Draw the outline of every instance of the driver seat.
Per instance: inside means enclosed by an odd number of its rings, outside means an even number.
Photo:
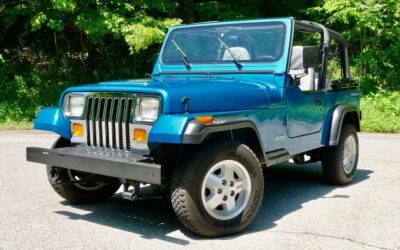
[[[294,78],[298,78],[300,81],[299,88],[303,91],[312,91],[317,89],[318,74],[314,72],[314,67],[318,67],[319,63],[317,59],[318,64],[304,65],[308,58],[304,57],[311,57],[318,56],[318,60],[320,55],[310,55],[315,53],[313,46],[293,46],[290,67],[289,74]]]

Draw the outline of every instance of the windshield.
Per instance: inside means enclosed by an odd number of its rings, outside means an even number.
[[[163,63],[170,64],[183,64],[188,65],[194,63],[230,63],[240,64],[243,62],[270,62],[278,60],[282,54],[285,36],[285,25],[280,22],[268,22],[266,23],[234,24],[224,25],[202,26],[198,27],[180,28],[172,31],[166,43],[162,56]]]

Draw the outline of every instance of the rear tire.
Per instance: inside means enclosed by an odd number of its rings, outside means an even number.
[[[121,185],[119,179],[100,175],[86,173],[54,166],[47,166],[47,173],[49,182],[54,190],[62,197],[72,203],[77,204],[95,203],[107,200],[114,195]],[[52,148],[57,148],[70,146],[70,141],[64,138],[60,137],[54,144]],[[91,177],[89,178],[95,182],[82,184],[80,183],[67,183],[69,182],[78,180],[81,176]]]
[[[236,233],[247,227],[254,219],[262,203],[264,187],[263,176],[260,164],[255,154],[246,145],[235,142],[228,141],[217,144],[212,144],[204,145],[199,153],[180,162],[174,172],[171,185],[171,199],[173,208],[180,221],[190,230],[202,236],[211,237],[223,236]]]
[[[338,144],[339,145],[325,148],[322,155],[322,163],[323,175],[327,182],[336,185],[344,185],[350,183],[354,177],[357,167],[359,152],[359,146],[358,142],[357,131],[352,124],[344,124],[342,128]]]

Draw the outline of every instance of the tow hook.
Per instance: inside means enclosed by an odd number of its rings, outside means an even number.
[[[140,186],[140,182],[131,180],[121,179],[121,181],[123,185],[124,190],[122,193],[122,198],[126,200],[134,201],[134,200],[138,199],[139,195]]]

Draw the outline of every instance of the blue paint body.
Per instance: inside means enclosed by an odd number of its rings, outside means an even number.
[[[66,93],[73,92],[124,92],[152,94],[162,98],[162,109],[160,117],[153,125],[149,135],[149,143],[169,143],[180,144],[188,123],[197,116],[206,115],[213,115],[216,119],[240,121],[248,121],[254,124],[260,137],[260,142],[265,152],[281,149],[286,149],[292,155],[297,154],[328,145],[333,110],[340,104],[346,104],[354,106],[359,112],[359,95],[357,90],[336,92],[332,91],[323,91],[308,93],[302,92],[297,85],[289,86],[288,68],[290,52],[292,46],[293,18],[227,22],[235,23],[279,21],[286,25],[286,34],[283,55],[277,62],[244,63],[240,73],[232,62],[216,64],[193,64],[189,73],[184,64],[163,64],[160,56],[154,67],[152,80],[125,80],[101,83],[69,88],[61,95],[59,108],[49,108],[43,109],[36,120],[34,128],[52,131],[66,138],[71,138],[70,123],[61,112],[62,101]],[[184,107],[181,102],[182,97],[190,97],[189,108],[189,113],[185,113]],[[191,25],[172,27],[167,35],[166,40],[171,31],[184,27],[190,27]],[[275,140],[276,135],[284,135],[286,140]],[[315,98],[321,99],[322,105],[316,107]],[[193,24],[199,26],[212,24]],[[211,72],[225,72],[220,74]],[[166,47],[164,42],[162,50]],[[260,71],[271,71],[264,73]]]
[[[48,107],[50,108],[45,108],[41,110],[38,116],[35,121],[34,125],[34,129],[38,129],[42,130],[49,131],[56,133],[65,138],[70,139],[71,137],[71,124],[69,120],[65,117],[61,109],[57,107]]]

